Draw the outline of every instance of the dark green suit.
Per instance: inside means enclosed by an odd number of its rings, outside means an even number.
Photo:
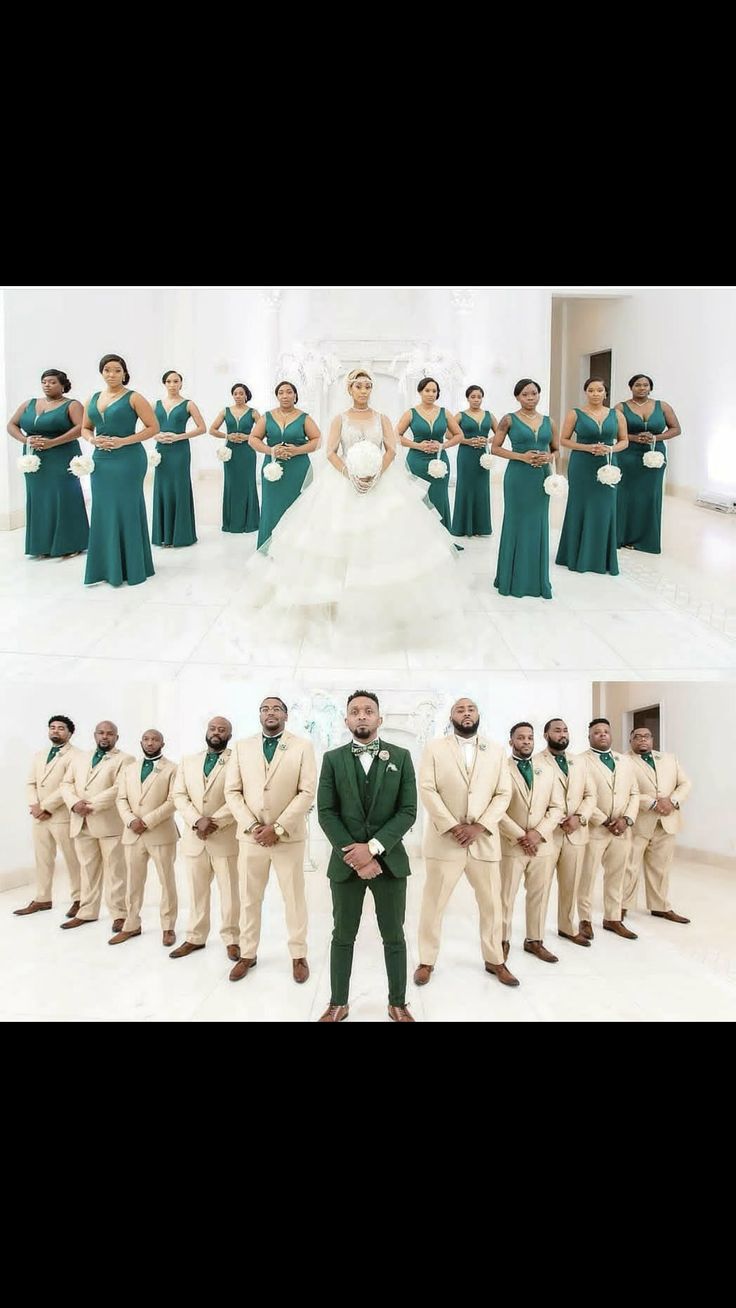
[[[417,799],[415,775],[410,753],[403,748],[380,741],[380,753],[388,753],[388,758],[375,757],[367,775],[359,758],[353,756],[351,743],[324,754],[317,798],[319,823],[333,847],[327,871],[332,890],[334,925],[331,950],[331,1004],[347,1004],[354,943],[358,932],[366,887],[373,893],[384,950],[391,1005],[404,1005],[406,985],[406,947],[403,928],[406,898],[406,879],[410,874],[409,860],[401,840],[416,820]],[[341,848],[355,842],[364,843],[375,837],[385,847],[378,859],[383,875],[364,881],[345,862]]]

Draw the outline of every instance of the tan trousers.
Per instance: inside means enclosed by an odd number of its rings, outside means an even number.
[[[525,882],[526,900],[526,939],[543,941],[548,902],[555,868],[554,856],[529,856],[522,854],[502,857],[501,864],[502,905],[503,909],[503,940],[510,941],[514,904],[522,876]]]
[[[429,858],[425,860],[426,878],[421,907],[419,929],[419,963],[434,966],[439,952],[442,919],[450,898],[461,877],[465,874],[473,889],[479,909],[481,950],[484,961],[495,964],[503,964],[502,936],[501,874],[499,862],[479,860],[467,851],[465,861],[447,861]]]
[[[49,821],[33,821],[33,839],[36,868],[36,886],[34,898],[37,902],[52,902],[52,887],[57,848],[61,850],[68,873],[70,894],[73,902],[80,900],[80,865],[69,830],[69,822],[52,825]]]
[[[144,896],[149,859],[153,861],[158,875],[161,887],[160,912],[160,923],[162,931],[175,929],[178,905],[175,875],[176,842],[152,845],[148,850],[143,834],[135,844],[123,846],[127,871],[127,914],[123,931],[138,931],[141,926],[141,912]]]
[[[554,838],[558,891],[558,931],[567,935],[576,935],[575,917],[578,889],[583,867],[583,861],[586,845],[573,845],[565,838],[563,833],[555,834]]]
[[[634,835],[626,872],[623,900],[623,907],[628,910],[636,907],[637,890],[642,866],[644,870],[647,909],[664,912],[669,911],[671,906],[668,896],[669,888],[669,875],[675,852],[676,835],[665,832],[659,822],[651,838]]]
[[[266,849],[254,843],[240,840],[238,859],[240,895],[240,950],[242,958],[255,958],[260,939],[262,906],[272,864],[276,873],[285,908],[289,952],[292,959],[307,957],[307,908],[305,894],[304,869],[305,842],[278,843]]]
[[[95,838],[84,831],[74,838],[75,847],[81,867],[81,881],[80,904],[77,916],[85,920],[96,920],[99,916],[104,881],[105,900],[106,905],[113,919],[125,918],[127,910],[126,901],[126,871],[120,835]]]
[[[211,856],[204,848],[198,856],[188,856],[185,860],[190,890],[190,922],[186,938],[189,943],[201,945],[205,944],[210,930],[210,908],[212,879],[216,877],[220,902],[221,927],[220,934],[225,945],[237,944],[239,936],[238,920],[239,916],[239,902],[237,856]]]
[[[580,920],[591,921],[593,890],[598,869],[602,864],[604,875],[604,899],[603,916],[605,920],[621,921],[623,888],[627,862],[631,846],[631,834],[628,828],[626,834],[615,836],[608,831],[604,838],[591,838],[584,850],[583,868],[578,888],[578,912]]]

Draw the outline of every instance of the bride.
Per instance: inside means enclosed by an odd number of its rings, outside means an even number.
[[[402,637],[415,644],[423,626],[433,643],[438,643],[438,621],[461,614],[467,590],[453,544],[435,508],[428,503],[426,483],[394,465],[398,441],[388,418],[369,407],[374,380],[364,369],[354,369],[345,380],[352,407],[332,420],[326,448],[327,462],[282,518],[251,564],[248,571],[261,574],[262,592],[250,598],[273,619],[282,614],[290,634],[311,633],[353,635],[364,641],[370,631],[370,643]]]

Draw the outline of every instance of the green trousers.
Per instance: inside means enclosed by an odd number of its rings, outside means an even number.
[[[405,1005],[407,960],[404,926],[406,899],[406,878],[396,878],[385,870],[381,876],[363,881],[355,872],[345,881],[331,881],[334,925],[330,959],[332,1004],[347,1005],[354,946],[360,923],[366,889],[370,889],[374,897],[377,920],[383,943],[388,983],[388,1001],[390,1005]]]

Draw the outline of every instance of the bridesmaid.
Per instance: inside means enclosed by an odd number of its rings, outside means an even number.
[[[428,499],[440,515],[442,523],[449,532],[451,525],[449,499],[449,462],[445,450],[458,443],[458,439],[462,434],[454,417],[436,403],[441,390],[435,379],[427,377],[420,380],[417,386],[420,403],[402,415],[397,426],[397,433],[402,445],[410,450],[406,460],[407,467],[411,473],[429,483]],[[428,471],[428,463],[439,457],[448,469],[447,475],[442,478],[433,478]],[[449,429],[452,439],[444,441]],[[403,435],[408,429],[411,433],[411,438]]]
[[[231,459],[224,464],[224,475],[222,517],[222,531],[236,534],[252,532],[258,530],[260,517],[256,483],[256,454],[249,444],[249,436],[260,416],[257,410],[247,406],[253,395],[245,383],[235,383],[231,389],[234,404],[219,412],[209,430],[212,435],[224,440],[232,453]],[[224,421],[226,433],[219,432]]]
[[[557,448],[556,426],[549,416],[537,413],[541,389],[536,381],[525,377],[517,382],[513,392],[521,407],[512,414],[507,414],[500,420],[493,440],[492,453],[509,461],[503,480],[504,511],[495,585],[501,595],[553,598],[549,578],[549,498],[543,487]],[[506,449],[504,444],[507,434],[512,448]]]
[[[616,465],[615,455],[629,446],[624,416],[605,406],[606,385],[600,378],[590,378],[585,382],[586,406],[568,411],[561,430],[560,444],[570,450],[568,473],[569,493],[556,562],[574,571],[618,574],[616,526],[616,504],[618,488],[597,481],[597,472],[605,463],[607,454]],[[586,459],[579,458],[585,452]]]
[[[190,439],[205,433],[205,423],[195,403],[181,398],[182,375],[174,370],[169,370],[161,377],[167,393],[165,400],[157,399],[154,412],[160,428],[156,446],[161,454],[161,463],[155,469],[152,526],[152,540],[155,545],[167,547],[180,547],[192,545],[197,542],[191,474],[191,458]],[[195,423],[195,430],[185,431],[190,417]]]
[[[320,430],[309,415],[295,407],[298,402],[297,387],[288,381],[281,381],[274,390],[280,407],[259,418],[252,430],[249,440],[252,450],[266,455],[261,474],[261,513],[257,549],[269,539],[282,516],[312,479],[310,454],[319,448],[321,441]],[[282,477],[273,482],[264,476],[265,468],[277,460],[282,468]]]
[[[70,458],[82,453],[78,442],[83,414],[82,404],[74,399],[64,399],[72,384],[64,371],[56,369],[46,369],[41,376],[43,395],[18,407],[6,427],[10,435],[24,444],[24,453],[35,453],[41,458],[41,466],[36,472],[26,474],[26,522],[25,553],[40,558],[70,558],[86,550],[89,536],[88,520],[80,480],[68,472]]]
[[[140,394],[126,388],[130,378],[125,359],[110,353],[101,359],[99,369],[107,389],[93,395],[86,403],[81,434],[95,446],[94,470],[91,476],[92,502],[89,544],[84,584],[107,580],[112,586],[141,584],[154,573],[143,490],[148,464],[142,443],[159,433],[158,423],[149,402]],[[138,418],[143,424],[142,430],[135,431]]]
[[[623,476],[617,492],[617,546],[657,554],[661,553],[661,521],[666,455],[663,442],[680,434],[681,428],[673,409],[664,401],[653,401],[650,396],[654,381],[646,374],[636,374],[628,382],[633,398],[616,405],[617,411],[624,414],[630,446],[618,457]],[[661,468],[648,468],[643,462],[643,456],[653,449],[665,455],[665,462]],[[655,445],[649,437],[659,437]]]
[[[468,401],[469,409],[454,415],[462,435],[458,440],[457,469],[457,484],[453,511],[451,532],[455,536],[488,536],[492,535],[490,489],[490,471],[481,466],[480,459],[485,451],[489,437],[498,430],[496,420],[490,410],[483,412],[482,405],[484,394],[483,387],[472,385],[466,389],[465,396]]]

